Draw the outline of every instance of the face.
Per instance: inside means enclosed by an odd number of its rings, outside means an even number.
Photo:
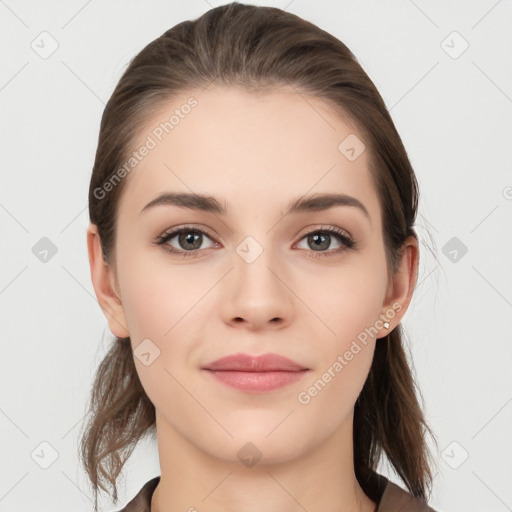
[[[249,441],[261,452],[262,463],[289,460],[324,442],[351,422],[354,405],[367,377],[377,340],[398,324],[400,305],[391,306],[378,198],[369,174],[367,149],[356,156],[342,143],[349,135],[356,154],[362,149],[353,141],[364,140],[353,124],[334,114],[323,100],[301,95],[286,87],[258,97],[241,89],[213,86],[203,91],[194,90],[174,98],[141,131],[135,150],[151,138],[155,144],[130,172],[119,204],[113,278],[122,306],[113,312],[112,332],[131,337],[137,371],[148,396],[156,407],[159,432],[167,431],[219,459],[237,462],[239,450]],[[242,353],[254,356],[271,353],[283,356],[306,368],[285,385],[274,389],[232,387],[202,368],[221,357]],[[181,206],[169,198],[144,208],[164,193],[208,196],[209,202],[189,198]],[[349,196],[345,201],[309,201],[287,212],[297,199],[314,198],[329,194]],[[166,122],[176,109],[182,110],[174,127],[163,131],[160,124]],[[197,102],[193,108],[181,108],[192,95]],[[381,326],[386,314],[391,326],[387,331]],[[126,325],[127,333],[120,332],[120,325]],[[262,376],[260,384],[270,381]]]

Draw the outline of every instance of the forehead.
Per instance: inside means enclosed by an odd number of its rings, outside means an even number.
[[[293,87],[284,87],[263,93],[254,94],[242,88],[212,85],[205,90],[195,89],[180,93],[162,105],[139,132],[131,149],[136,152],[144,146],[148,147],[127,176],[120,209],[127,214],[137,213],[152,199],[163,192],[190,192],[213,195],[223,201],[233,213],[242,208],[252,208],[254,212],[261,211],[262,206],[282,208],[291,198],[314,193],[343,193],[357,197],[364,203],[372,219],[379,217],[377,199],[368,167],[368,150],[363,150],[364,139],[351,120],[336,113],[324,99],[298,93]]]

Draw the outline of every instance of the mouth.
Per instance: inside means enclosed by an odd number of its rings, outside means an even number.
[[[265,392],[275,390],[296,382],[309,373],[310,369],[288,358],[275,354],[266,354],[259,356],[253,356],[246,354],[234,354],[206,364],[201,370],[210,375],[218,381],[230,387],[247,392]]]

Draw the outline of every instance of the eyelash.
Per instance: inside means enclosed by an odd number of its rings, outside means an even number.
[[[326,233],[334,235],[337,240],[342,243],[345,247],[334,250],[326,251],[309,251],[308,256],[316,258],[321,257],[327,257],[334,256],[348,250],[357,248],[357,243],[350,237],[345,234],[341,229],[332,228],[322,228],[313,230],[304,234],[299,241],[313,234]],[[198,249],[191,251],[178,250],[166,243],[179,234],[192,232],[201,234],[213,239],[208,233],[198,228],[190,226],[185,226],[174,230],[166,232],[156,238],[155,243],[163,246],[163,249],[172,254],[183,257],[197,257],[202,250]]]

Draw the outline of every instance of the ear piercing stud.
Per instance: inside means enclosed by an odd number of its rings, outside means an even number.
[[[383,325],[385,329],[388,329],[390,326],[389,322],[384,322]]]

